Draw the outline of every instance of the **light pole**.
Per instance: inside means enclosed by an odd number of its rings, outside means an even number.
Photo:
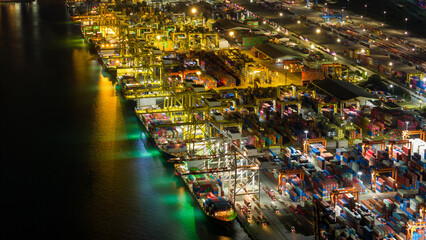
[[[194,7],[192,8],[191,9],[192,16],[191,19],[191,25],[195,25],[195,18],[197,11],[198,10]]]
[[[384,21],[382,25],[382,27],[385,23],[385,21],[386,17],[385,19],[386,15],[386,11],[384,11]]]
[[[287,74],[289,67],[286,65],[284,65],[285,75],[285,84],[287,87]]]
[[[408,121],[404,122],[406,123],[406,131],[408,131],[408,127],[409,123]]]
[[[160,44],[161,35],[160,37],[160,35],[156,35],[158,36],[156,37],[158,41],[159,46]],[[164,51],[164,47],[163,45],[162,51]],[[159,48],[160,48],[161,47],[159,47]]]
[[[366,12],[367,4],[365,4],[364,7],[364,16],[366,16]]]
[[[391,92],[393,95],[393,85],[391,83],[389,86],[391,88]]]
[[[407,35],[407,24],[408,18],[405,18],[405,33],[403,34]]]
[[[309,139],[308,138],[308,130],[306,130],[304,131],[305,135],[305,140]]]

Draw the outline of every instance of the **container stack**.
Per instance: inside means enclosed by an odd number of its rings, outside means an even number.
[[[390,177],[386,176],[381,176],[376,178],[376,192],[380,192],[381,193],[394,191],[395,187],[395,180]]]
[[[265,132],[263,138],[264,139],[266,144],[270,146],[281,146],[282,144],[283,137],[279,133],[272,129],[268,129],[268,132]]]
[[[326,168],[325,167],[325,162],[328,161],[332,160],[334,157],[331,153],[327,152],[327,151],[323,145],[318,143],[314,143],[316,144],[310,144],[309,147],[309,156],[313,158],[318,167],[319,167],[322,169]]]
[[[336,180],[321,176],[318,176],[314,177],[313,187],[314,189],[314,194],[315,194],[320,197],[324,200],[329,200],[332,191],[338,188],[338,184]]]
[[[223,191],[221,187],[222,185],[220,181],[220,180],[212,178],[206,178],[206,179],[193,181],[193,191],[197,199],[202,199],[206,198],[209,194],[211,192],[215,197],[223,196]]]
[[[426,198],[426,184],[422,182],[420,182],[419,189],[419,196],[423,198]]]
[[[294,169],[294,167],[292,163],[292,161],[296,162],[300,162],[302,154],[302,152],[292,147],[285,147],[284,150],[284,161],[286,166],[292,169]]]
[[[399,130],[404,131],[408,129],[408,130],[413,131],[411,130],[416,130],[418,124],[417,123],[417,122],[412,119],[402,118],[397,120],[397,126]],[[408,121],[408,126],[407,124]]]
[[[284,178],[286,189],[286,193],[289,194],[290,199],[294,202],[306,201],[307,200],[307,196],[303,189],[304,189],[304,181],[295,175],[290,175],[292,176],[287,176]]]
[[[406,190],[417,189],[418,189],[419,185],[420,185],[418,179],[418,175],[410,171],[403,175],[402,174],[398,175],[397,182],[399,187]]]
[[[370,137],[376,137],[381,135],[382,134],[380,126],[376,124],[371,122],[367,127],[367,135]]]

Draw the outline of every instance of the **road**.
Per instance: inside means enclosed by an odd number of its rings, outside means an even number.
[[[254,210],[254,206],[257,206],[253,200],[250,201],[252,206],[251,213],[252,218],[249,222],[250,230],[255,237],[255,239],[288,239],[303,240],[312,239],[313,235],[313,227],[312,222],[303,215],[292,212],[287,206],[291,203],[296,206],[296,203],[291,202],[289,198],[278,194],[276,190],[277,186],[267,175],[262,172],[260,173],[261,189],[261,193],[260,200],[262,215],[267,218],[271,225],[264,226],[257,224],[255,218],[259,214]],[[278,201],[274,201],[279,210],[278,214],[271,208],[272,200],[263,189],[264,187],[268,187],[273,190],[276,196],[281,199],[284,200],[285,204]],[[241,196],[237,198],[237,202],[242,206],[244,205],[243,197]],[[290,231],[292,226],[294,226],[296,230],[295,232]],[[269,207],[265,207],[266,204]]]

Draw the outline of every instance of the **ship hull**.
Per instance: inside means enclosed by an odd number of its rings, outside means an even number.
[[[145,133],[148,138],[148,140],[164,157],[168,159],[169,158],[176,158],[177,156],[173,154],[167,152],[160,148],[155,140],[146,126],[139,117],[137,117],[138,121],[138,123],[141,127]]]

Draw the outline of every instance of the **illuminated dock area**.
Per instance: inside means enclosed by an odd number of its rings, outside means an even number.
[[[165,8],[156,3],[137,4],[128,9],[112,3],[101,3],[86,13],[72,17],[80,25],[83,36],[96,52],[102,65],[117,77],[118,88],[127,100],[135,102],[135,114],[159,150],[164,153],[193,198],[198,200],[215,199],[227,199],[241,224],[253,239],[390,239],[415,239],[424,237],[424,200],[426,196],[426,186],[423,180],[426,148],[423,113],[417,106],[419,100],[409,99],[410,93],[397,95],[395,90],[403,87],[387,84],[390,79],[370,78],[360,67],[338,59],[335,54],[318,45],[301,43],[302,38],[279,24],[233,3],[202,3],[186,5],[172,4]],[[409,81],[425,81],[423,73],[408,74]],[[370,51],[357,51],[357,55],[367,55]],[[388,92],[376,86],[389,87]]]

